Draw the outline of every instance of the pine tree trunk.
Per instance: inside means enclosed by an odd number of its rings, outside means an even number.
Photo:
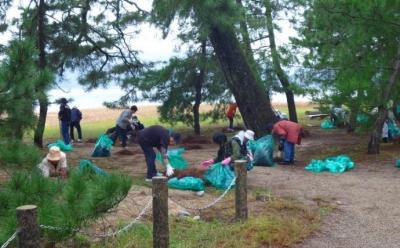
[[[378,116],[373,128],[373,130],[370,135],[370,140],[368,146],[368,154],[379,154],[380,150],[380,143],[382,132],[382,128],[385,120],[387,116],[387,110],[384,104],[378,109]],[[386,86],[382,99],[383,104],[389,101],[391,93],[395,86],[399,84],[398,81],[400,70],[400,48],[399,46],[396,57],[394,62],[393,71]]]
[[[195,101],[193,106],[194,126],[194,131],[196,135],[200,135],[201,130],[200,129],[200,116],[199,109],[202,99],[202,95],[201,93],[203,85],[205,78],[205,66],[206,46],[206,40],[203,40],[201,44],[201,56],[200,71],[195,81]]]
[[[350,108],[350,112],[349,121],[347,128],[347,132],[352,132],[356,129],[357,125],[357,120],[358,108],[358,104],[357,106],[353,106]]]
[[[248,128],[253,130],[258,137],[262,136],[266,134],[266,127],[267,123],[276,121],[276,118],[273,112],[268,94],[257,78],[255,72],[252,68],[246,57],[241,49],[239,42],[232,29],[228,27],[217,27],[215,26],[211,28],[210,39],[219,61],[221,68],[238,105],[239,109]]]
[[[37,42],[39,53],[39,69],[43,71],[46,67],[45,39],[45,19],[46,9],[44,0],[40,0],[38,8],[38,44]],[[39,117],[37,125],[35,130],[34,137],[34,143],[39,147],[43,147],[43,137],[45,126],[47,116],[48,104],[47,98],[44,92],[41,92],[42,95],[39,100]]]
[[[272,60],[274,69],[281,84],[285,92],[288,107],[289,115],[289,119],[294,122],[298,122],[296,109],[293,91],[290,88],[290,83],[288,77],[284,71],[281,66],[280,60],[275,41],[273,24],[272,19],[272,10],[270,0],[265,0],[266,12],[266,24],[268,32],[269,44],[271,51]]]

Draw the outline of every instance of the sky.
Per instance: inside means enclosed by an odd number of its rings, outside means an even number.
[[[112,84],[107,88],[100,88],[89,91],[85,91],[85,89],[77,83],[77,74],[73,72],[66,72],[62,80],[58,83],[61,89],[57,88],[50,90],[49,95],[50,101],[63,97],[75,99],[70,105],[76,106],[82,109],[95,108],[103,107],[103,102],[116,100],[125,93],[118,87]],[[173,56],[179,56],[185,52],[178,49],[181,45],[177,37],[178,29],[176,24],[172,29],[166,39],[162,39],[162,31],[147,24],[141,27],[141,31],[132,42],[134,48],[139,51],[139,58],[145,61],[166,61]],[[283,44],[288,42],[290,36],[295,35],[295,32],[287,21],[282,21],[278,24],[282,27],[281,32],[276,32],[276,40],[278,45]],[[8,19],[19,16],[18,5],[24,2],[24,0],[14,0],[12,8],[8,13]],[[151,1],[147,0],[137,0],[137,3],[145,9],[149,10],[151,7]],[[276,102],[285,102],[287,98],[282,94],[276,94],[272,96],[272,100]],[[51,105],[48,111],[58,111],[58,105]],[[11,38],[7,33],[0,43],[3,43]],[[137,105],[147,105],[156,103],[142,102],[138,102]],[[300,101],[306,101],[306,98],[296,97]]]

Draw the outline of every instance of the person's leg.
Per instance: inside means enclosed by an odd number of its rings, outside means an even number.
[[[80,122],[78,122],[77,121],[76,126],[78,133],[78,140],[82,140],[82,133],[81,129]]]
[[[151,179],[152,177],[157,175],[157,172],[155,164],[156,155],[152,147],[140,145],[144,153],[147,167],[147,173],[146,177],[147,179]]]
[[[69,123],[69,132],[71,139],[71,140],[75,140],[74,133],[74,124],[72,121],[70,125]]]
[[[70,142],[70,138],[69,129],[70,127],[69,122],[63,121],[61,122],[62,134],[64,141],[65,144],[69,144]]]
[[[295,151],[295,144],[294,143],[290,143],[292,144],[291,155],[290,163],[294,163]]]
[[[292,158],[293,155],[294,157],[294,152],[293,150],[294,144],[285,140],[284,145],[284,162],[286,163],[290,163]]]
[[[123,129],[117,125],[117,131],[119,135],[119,139],[120,137],[122,147],[126,147],[126,143],[127,139],[126,134],[127,133],[126,129]]]
[[[228,120],[229,118],[229,128],[232,129],[233,129],[233,117],[229,117]]]

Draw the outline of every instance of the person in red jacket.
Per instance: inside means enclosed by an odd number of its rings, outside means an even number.
[[[284,155],[284,159],[283,164],[293,164],[294,162],[295,150],[295,144],[300,144],[303,133],[302,127],[298,123],[286,120],[282,120],[280,121],[279,121],[273,125],[272,133],[277,136],[284,140],[283,149]]]
[[[230,104],[229,104],[226,114],[227,119],[228,117],[229,122],[229,126],[227,130],[230,131],[234,131],[233,126],[233,120],[237,109],[237,105],[236,103],[232,103]]]

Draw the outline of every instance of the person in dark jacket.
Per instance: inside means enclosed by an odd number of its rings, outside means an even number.
[[[226,154],[226,151],[227,137],[224,133],[218,132],[213,134],[213,141],[214,143],[219,145],[219,148],[217,153],[217,157],[213,160],[215,164],[222,161],[228,157],[229,157],[229,154]]]
[[[152,177],[156,176],[157,172],[155,164],[156,154],[154,148],[158,149],[162,156],[163,164],[166,164],[166,175],[171,176],[174,172],[174,171],[170,164],[167,153],[168,147],[170,145],[179,144],[181,141],[181,136],[179,133],[173,132],[163,127],[158,125],[154,125],[143,129],[138,132],[138,142],[142,149],[145,156],[147,167],[147,172],[146,181],[151,181]],[[167,163],[163,162],[167,159]]]
[[[60,109],[58,113],[58,117],[60,122],[61,129],[61,133],[65,144],[69,144],[70,143],[70,139],[69,128],[71,120],[71,110],[67,103],[68,103],[67,99],[65,98],[61,98],[60,101],[61,102]]]
[[[74,135],[74,128],[76,128],[78,133],[78,142],[81,142],[82,138],[82,133],[81,129],[80,122],[82,119],[82,114],[80,110],[75,106],[74,106],[71,111],[71,115],[70,130],[70,136],[72,141],[73,141],[75,140]]]

